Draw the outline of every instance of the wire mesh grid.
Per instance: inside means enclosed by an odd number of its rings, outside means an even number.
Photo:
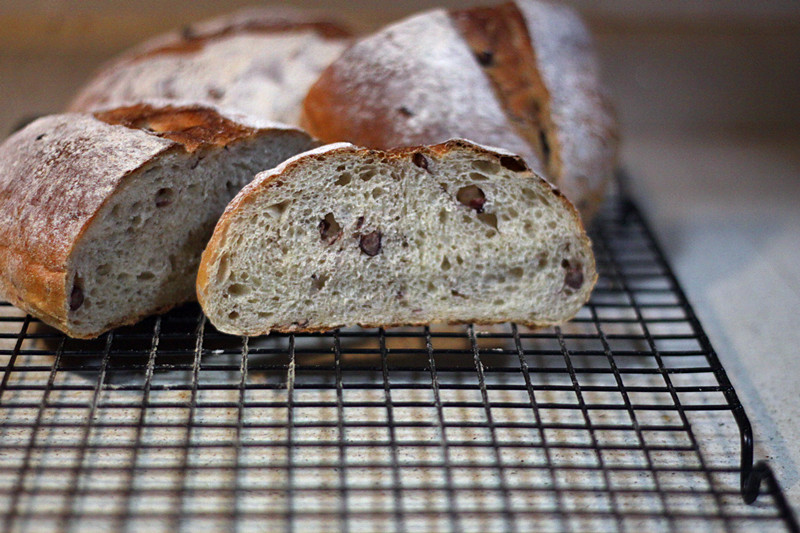
[[[0,421],[0,503],[4,531],[190,531],[194,530],[377,531],[797,531],[797,523],[770,471],[763,463],[752,469],[752,437],[743,410],[718,360],[639,212],[628,201],[612,201],[591,230],[601,277],[591,300],[573,321],[561,327],[535,331],[513,325],[338,330],[328,334],[278,335],[248,339],[219,334],[194,304],[87,342],[69,339],[4,303],[0,308]]]

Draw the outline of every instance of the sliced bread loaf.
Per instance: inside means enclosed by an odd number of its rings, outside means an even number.
[[[211,322],[221,331],[253,336],[271,331],[316,331],[347,325],[381,326],[441,322],[495,323],[513,321],[539,327],[569,320],[587,300],[597,277],[590,243],[575,208],[546,181],[533,174],[519,157],[456,139],[436,146],[381,151],[358,148],[345,143],[332,144],[297,156],[256,177],[226,208],[202,257],[197,282],[198,298]]]
[[[146,315],[195,299],[194,283],[201,253],[225,204],[258,172],[316,145],[308,135],[294,128],[223,115],[208,107],[157,107],[141,105],[94,115],[68,114],[50,116],[35,121],[0,144],[0,296],[72,336],[82,338],[94,337],[117,325],[133,323]]]

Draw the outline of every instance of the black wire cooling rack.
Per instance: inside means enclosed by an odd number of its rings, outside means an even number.
[[[0,389],[0,506],[4,531],[326,531],[798,531],[798,526],[769,468],[762,462],[753,467],[752,432],[742,407],[704,332],[636,207],[628,202],[614,200],[591,229],[601,277],[591,300],[573,321],[561,327],[535,331],[513,325],[339,330],[329,334],[277,335],[246,340],[217,333],[194,304],[88,342],[69,339],[5,304],[0,307],[0,362],[4,367]]]

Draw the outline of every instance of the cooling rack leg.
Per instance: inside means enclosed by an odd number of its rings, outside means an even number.
[[[773,495],[776,504],[787,525],[790,532],[795,533],[800,533],[800,527],[792,509],[786,500],[783,492],[779,489],[777,481],[772,470],[766,462],[762,461],[758,461],[752,468],[746,482],[743,480],[743,498],[746,503],[750,504],[755,501],[759,493],[759,489],[762,481],[765,483],[768,493]]]

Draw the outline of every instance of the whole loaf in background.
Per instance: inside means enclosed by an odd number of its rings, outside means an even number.
[[[560,188],[588,221],[598,209],[616,165],[617,128],[614,114],[600,82],[599,71],[588,29],[575,11],[568,7],[531,0],[520,0],[502,5],[447,11],[440,9],[422,12],[359,40],[327,68],[305,96],[301,126],[325,142],[344,141],[379,149],[442,142],[455,136],[503,148],[522,155],[530,167]]]
[[[344,25],[320,12],[273,6],[269,7],[246,8],[150,39],[103,66],[75,97],[69,107],[69,111],[93,111],[134,104],[153,99],[192,102],[252,116],[256,118],[297,125],[299,118],[301,102],[307,91],[327,65],[342,53],[350,41],[351,33]]]

